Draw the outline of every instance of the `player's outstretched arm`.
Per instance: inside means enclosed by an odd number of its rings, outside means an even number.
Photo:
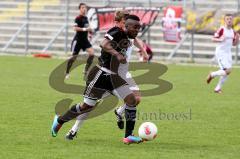
[[[73,27],[74,31],[82,32],[89,31],[87,32],[92,32],[92,30],[89,26],[88,28],[83,28],[75,26]]]
[[[143,47],[144,44],[143,41],[138,38],[135,38],[134,41],[134,45],[143,53],[143,57],[147,59],[149,58],[147,53],[145,49]]]
[[[214,42],[220,42],[224,41],[225,37],[224,39],[224,36],[220,36],[222,37],[213,37],[212,40]]]

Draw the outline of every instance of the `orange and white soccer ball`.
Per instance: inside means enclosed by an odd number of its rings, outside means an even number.
[[[151,122],[145,122],[141,124],[138,131],[139,137],[140,137],[144,140],[146,141],[150,141],[154,139],[155,138],[156,138],[158,130],[155,124]]]

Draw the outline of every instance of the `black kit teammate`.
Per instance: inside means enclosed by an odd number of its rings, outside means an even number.
[[[73,39],[71,46],[72,55],[68,61],[67,66],[66,74],[65,78],[68,79],[69,77],[69,73],[72,65],[76,59],[78,54],[79,54],[80,50],[87,51],[88,55],[88,58],[85,67],[84,72],[83,70],[84,75],[86,75],[88,71],[88,70],[92,63],[94,58],[94,51],[88,39],[88,33],[91,32],[92,32],[92,30],[89,25],[88,18],[85,16],[87,12],[87,8],[86,4],[82,3],[80,3],[79,6],[79,15],[75,18],[75,22],[74,27],[73,27],[76,32],[76,33]]]

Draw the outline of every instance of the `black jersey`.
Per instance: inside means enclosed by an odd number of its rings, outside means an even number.
[[[75,18],[75,22],[74,26],[76,26],[82,28],[88,28],[89,26],[88,18],[85,16],[80,15]],[[74,39],[83,41],[87,40],[88,42],[88,32],[86,31],[77,31],[75,35]]]
[[[128,48],[131,44],[130,40],[128,38],[127,34],[121,28],[117,27],[114,27],[107,31],[106,35],[105,33],[105,38],[111,41],[111,44],[114,49],[118,52],[123,55],[127,55],[126,54]],[[99,65],[108,69],[114,72],[118,72],[117,71],[119,65],[119,62],[116,57],[107,52],[107,50],[102,49],[101,52],[101,54],[99,58]]]

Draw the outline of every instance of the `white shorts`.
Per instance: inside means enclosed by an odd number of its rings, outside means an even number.
[[[114,90],[113,91],[112,93],[120,99],[122,99],[122,100],[133,91],[137,91],[141,90],[139,88],[132,77],[132,76],[128,71],[126,75],[124,78],[122,77],[124,76],[119,75],[128,83],[126,84],[129,84],[118,88]],[[109,93],[105,93],[103,96],[103,98],[105,98],[109,96],[111,94]],[[125,91],[128,90],[127,92]]]
[[[128,71],[124,79],[123,77],[122,77],[128,84],[130,88],[130,90],[135,91],[139,91],[140,90],[136,83],[132,77],[131,73],[129,72]]]
[[[222,69],[223,70],[232,68],[232,58],[231,54],[229,55],[216,55],[216,57],[218,64],[221,70]]]
[[[131,90],[127,92],[134,91],[139,91],[139,88],[132,77],[133,76],[129,73],[131,72],[126,72],[128,73],[124,76],[121,76],[121,73],[120,75],[127,83],[128,84],[127,87]],[[126,96],[126,92],[125,94],[122,90],[121,92],[121,87],[113,91],[113,94],[118,97],[118,98],[123,100],[128,94],[129,96],[129,92]],[[125,89],[127,88],[123,89],[123,90],[127,90]],[[125,95],[124,97],[123,99],[123,95]]]
[[[118,75],[127,82],[127,83],[132,91],[139,91],[139,88],[136,83],[132,77],[131,73],[129,71],[128,73],[129,67],[129,63],[125,63],[127,64],[120,64],[118,70]],[[129,54],[128,57],[130,56]]]

